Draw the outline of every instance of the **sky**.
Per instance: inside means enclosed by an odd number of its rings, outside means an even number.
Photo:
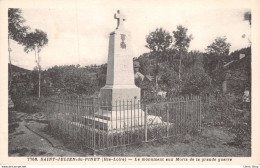
[[[66,8],[22,8],[23,16],[26,21],[24,25],[29,26],[32,31],[39,29],[47,33],[49,42],[47,46],[43,48],[40,53],[41,61],[41,65],[43,69],[47,69],[57,65],[73,65],[80,64],[80,66],[95,64],[99,65],[107,62],[108,52],[108,45],[109,33],[115,30],[117,22],[114,18],[114,14],[118,8],[114,8],[103,6],[97,8],[85,7],[77,8],[77,7],[68,9]],[[172,35],[172,31],[176,30],[178,24],[188,28],[188,34],[192,34],[193,40],[191,41],[189,50],[198,50],[204,52],[206,47],[212,43],[216,37],[222,36],[227,36],[227,42],[231,43],[230,52],[249,46],[249,39],[251,39],[250,26],[248,22],[243,20],[244,13],[250,9],[238,8],[213,9],[203,8],[198,8],[195,10],[190,10],[186,8],[165,7],[141,8],[124,8],[119,10],[127,17],[125,24],[126,29],[130,31],[132,35],[133,57],[137,57],[150,50],[145,47],[146,42],[145,38],[148,34],[158,28],[162,27]],[[32,70],[36,65],[33,52],[27,54],[23,50],[23,46],[18,45],[15,41],[11,41],[11,46],[12,50],[11,55],[13,64],[24,68]]]

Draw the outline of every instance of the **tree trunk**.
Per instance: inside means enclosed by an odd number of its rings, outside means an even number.
[[[40,68],[39,70],[39,87],[38,96],[39,100],[40,98],[41,92],[40,94],[41,90],[41,77]]]
[[[179,67],[179,82],[181,79],[181,60],[180,58]]]
[[[158,82],[157,75],[155,76],[156,86],[156,93],[158,90]]]
[[[10,81],[9,82],[8,91],[10,91],[12,82],[12,69],[11,56],[10,52],[11,53],[10,41],[9,34],[8,36],[8,47],[9,57],[10,69],[9,67],[10,71],[10,80],[9,78]]]
[[[38,64],[38,68],[39,78],[39,84],[38,97],[40,100],[41,92],[41,76],[40,63],[39,51],[37,51],[38,55],[38,62],[37,60]]]

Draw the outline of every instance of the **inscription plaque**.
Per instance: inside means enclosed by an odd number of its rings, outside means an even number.
[[[126,35],[125,34],[121,34],[121,38],[122,42],[121,41],[120,46],[122,49],[126,49],[126,45],[125,41]]]

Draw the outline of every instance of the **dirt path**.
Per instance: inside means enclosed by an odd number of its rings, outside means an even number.
[[[78,153],[65,149],[60,149],[55,147],[54,148],[52,142],[47,139],[41,136],[35,132],[30,129],[30,125],[35,124],[33,125],[38,125],[39,127],[43,127],[44,125],[43,123],[31,122],[26,121],[25,118],[29,116],[25,114],[24,115],[20,115],[23,113],[20,113],[14,112],[14,115],[17,115],[18,122],[16,122],[20,125],[11,133],[9,133],[9,142],[8,146],[9,152],[9,156],[82,156],[82,154]]]

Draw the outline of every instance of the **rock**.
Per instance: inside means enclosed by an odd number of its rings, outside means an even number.
[[[147,115],[147,119],[148,123],[147,121],[148,125],[158,124],[161,124],[162,122],[162,117],[159,116]]]

